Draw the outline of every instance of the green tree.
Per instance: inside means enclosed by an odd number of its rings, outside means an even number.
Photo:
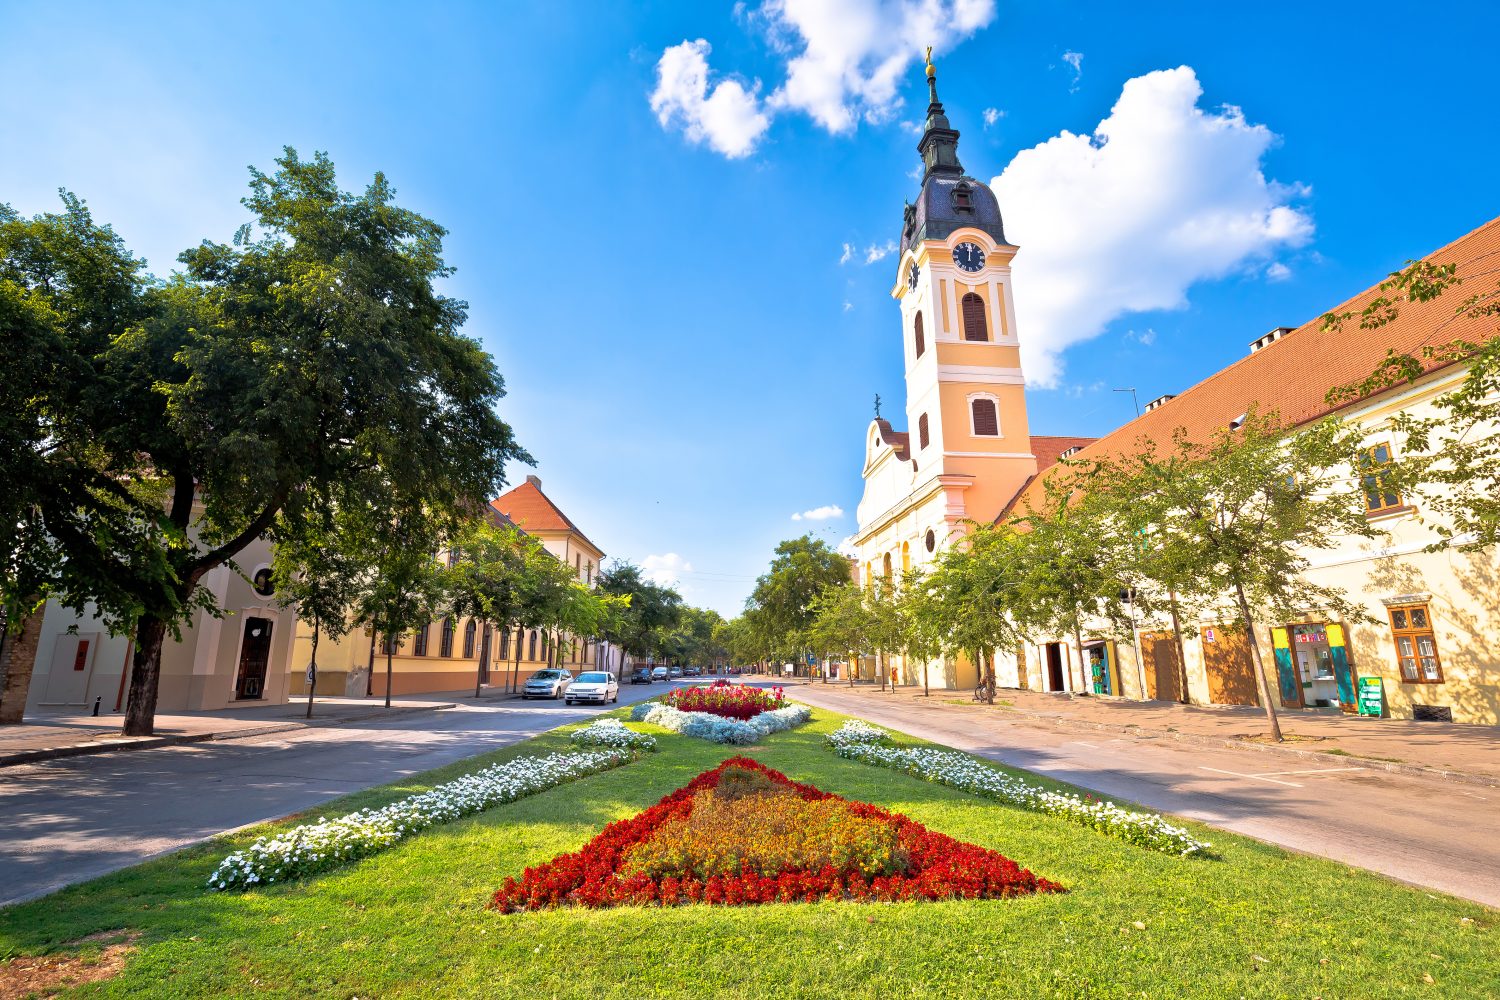
[[[1413,499],[1430,516],[1426,521],[1440,537],[1428,551],[1452,547],[1465,551],[1479,551],[1500,543],[1500,409],[1500,289],[1499,285],[1462,298],[1441,328],[1461,325],[1466,334],[1413,353],[1392,350],[1369,377],[1354,384],[1336,387],[1328,393],[1328,403],[1342,406],[1403,383],[1411,384],[1428,371],[1451,364],[1462,364],[1467,372],[1458,386],[1435,397],[1431,416],[1405,410],[1391,419],[1401,461],[1379,473],[1382,483]],[[1455,265],[1413,260],[1380,285],[1380,292],[1358,315],[1361,329],[1374,330],[1396,320],[1409,304],[1432,302],[1462,283]],[[1356,315],[1351,311],[1325,315],[1324,329],[1337,329]]]
[[[768,572],[759,577],[746,607],[754,612],[754,622],[770,654],[800,660],[806,647],[806,634],[813,617],[812,602],[825,588],[842,585],[851,578],[850,561],[819,539],[806,535],[784,541],[777,546]]]
[[[318,483],[365,479],[369,485],[357,492],[387,510],[420,510],[443,516],[483,502],[503,485],[504,462],[526,457],[492,407],[503,393],[502,380],[480,345],[458,333],[467,308],[433,287],[451,272],[441,256],[442,227],[394,203],[394,191],[380,173],[360,195],[342,192],[325,155],[304,162],[289,148],[272,175],[254,171],[245,204],[255,218],[228,244],[206,242],[180,256],[184,271],[165,282],[149,282],[112,234],[94,224],[75,202],[53,228],[84,230],[112,279],[99,289],[79,283],[80,309],[100,322],[79,322],[65,362],[79,377],[25,405],[27,415],[48,427],[47,445],[27,460],[40,466],[30,500],[60,557],[40,588],[72,609],[95,601],[107,627],[136,635],[124,733],[152,733],[163,640],[212,598],[197,583],[270,528],[296,492]],[[66,270],[43,249],[18,267],[8,250],[5,267],[27,292],[45,288],[49,272]],[[78,499],[113,514],[98,521],[79,514]],[[7,591],[20,595],[33,581],[5,580]]]
[[[599,574],[597,584],[600,591],[625,601],[606,621],[604,636],[630,656],[641,658],[652,656],[662,649],[664,635],[677,626],[683,613],[682,599],[674,589],[654,583],[644,577],[639,567],[627,561],[615,560]]]
[[[450,543],[451,563],[446,573],[447,612],[457,618],[468,617],[486,625],[492,624],[508,633],[520,616],[526,569],[526,537],[513,525],[492,523],[488,517],[480,516],[466,521]],[[486,665],[481,659],[476,660],[475,698],[480,698]]]
[[[1352,621],[1370,621],[1369,616],[1339,588],[1314,584],[1306,576],[1310,553],[1332,549],[1355,537],[1373,538],[1380,532],[1366,519],[1359,472],[1360,434],[1331,418],[1289,433],[1274,417],[1249,412],[1237,428],[1222,428],[1204,443],[1180,433],[1175,437],[1172,474],[1159,472],[1160,459],[1148,457],[1136,461],[1134,487],[1124,486],[1144,506],[1172,580],[1183,584],[1190,600],[1207,606],[1231,594],[1250,642],[1259,696],[1275,740],[1282,737],[1252,614],[1252,606],[1285,621],[1314,606]]]
[[[419,510],[387,518],[382,513],[366,517],[362,526],[351,530],[349,536],[364,544],[364,563],[371,569],[367,584],[356,602],[357,617],[370,623],[373,635],[384,638],[386,665],[385,706],[390,708],[393,684],[393,659],[395,647],[406,632],[429,623],[446,601],[446,573],[434,555],[442,540],[442,524]]]
[[[994,700],[996,687],[995,650],[1014,648],[1023,638],[1016,622],[1017,595],[1023,576],[1022,540],[1012,526],[971,522],[966,533],[938,555],[917,596],[913,613],[927,642],[947,656],[965,656],[974,664],[979,677],[975,696],[991,704]]]
[[[317,674],[317,655],[322,637],[337,640],[351,629],[355,609],[372,582],[369,569],[357,555],[359,547],[352,536],[352,527],[325,493],[319,497],[316,512],[297,518],[278,517],[270,533],[273,543],[273,572],[279,604],[293,609],[298,619],[312,622],[313,630],[309,662],[306,671],[307,695],[306,718],[312,718]]]
[[[807,641],[814,651],[820,653],[825,662],[836,654],[846,657],[849,685],[854,685],[858,659],[873,650],[870,637],[873,630],[864,588],[851,580],[838,585],[824,588],[811,599],[812,620],[807,631]]]

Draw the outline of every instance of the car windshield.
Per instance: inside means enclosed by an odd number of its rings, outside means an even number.
[[[610,678],[609,674],[601,672],[590,672],[582,674],[577,678],[578,682],[597,683],[607,683]]]
[[[532,680],[553,680],[562,676],[560,671],[554,670],[543,670],[536,673],[532,676]]]

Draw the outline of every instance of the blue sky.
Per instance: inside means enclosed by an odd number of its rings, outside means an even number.
[[[59,185],[79,193],[164,275],[178,252],[204,238],[227,239],[242,219],[247,164],[268,168],[283,145],[329,152],[350,188],[385,170],[405,203],[449,227],[450,293],[471,303],[468,331],[494,354],[510,388],[501,410],[538,461],[545,488],[605,550],[675,576],[689,601],[735,613],[777,541],[808,530],[836,542],[852,532],[865,426],[877,391],[899,414],[903,387],[892,256],[882,256],[916,187],[913,126],[925,107],[918,49],[936,43],[940,86],[969,173],[997,184],[1016,261],[1033,433],[1101,434],[1133,415],[1125,385],[1147,399],[1187,387],[1246,352],[1248,342],[1274,326],[1301,324],[1398,267],[1500,214],[1495,178],[1497,96],[1489,46],[1500,26],[1500,6],[1457,2],[1416,17],[1407,3],[1136,4],[986,0],[775,0],[765,4],[67,4],[0,3],[0,198],[26,213],[52,209]]]

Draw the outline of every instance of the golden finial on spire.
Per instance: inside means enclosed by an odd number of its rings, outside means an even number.
[[[926,47],[926,65],[925,69],[927,78],[931,79],[935,77],[935,68],[932,62],[932,46]]]

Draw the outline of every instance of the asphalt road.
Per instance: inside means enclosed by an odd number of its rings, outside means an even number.
[[[1106,733],[1080,735],[996,711],[916,703],[905,697],[883,704],[879,693],[851,692],[833,683],[789,686],[788,696],[1087,788],[1309,854],[1319,855],[1407,882],[1500,908],[1500,789],[1398,774],[1358,766],[1358,760],[1330,756],[1326,764],[1290,755],[1188,745],[1174,741],[1112,738]]]
[[[22,901],[200,841],[225,831],[276,818],[344,795],[486,752],[601,712],[598,706],[565,707],[561,702],[511,700],[474,703],[471,698],[454,709],[243,739],[65,759],[0,769],[0,905]],[[621,705],[662,693],[662,684],[621,687]]]

